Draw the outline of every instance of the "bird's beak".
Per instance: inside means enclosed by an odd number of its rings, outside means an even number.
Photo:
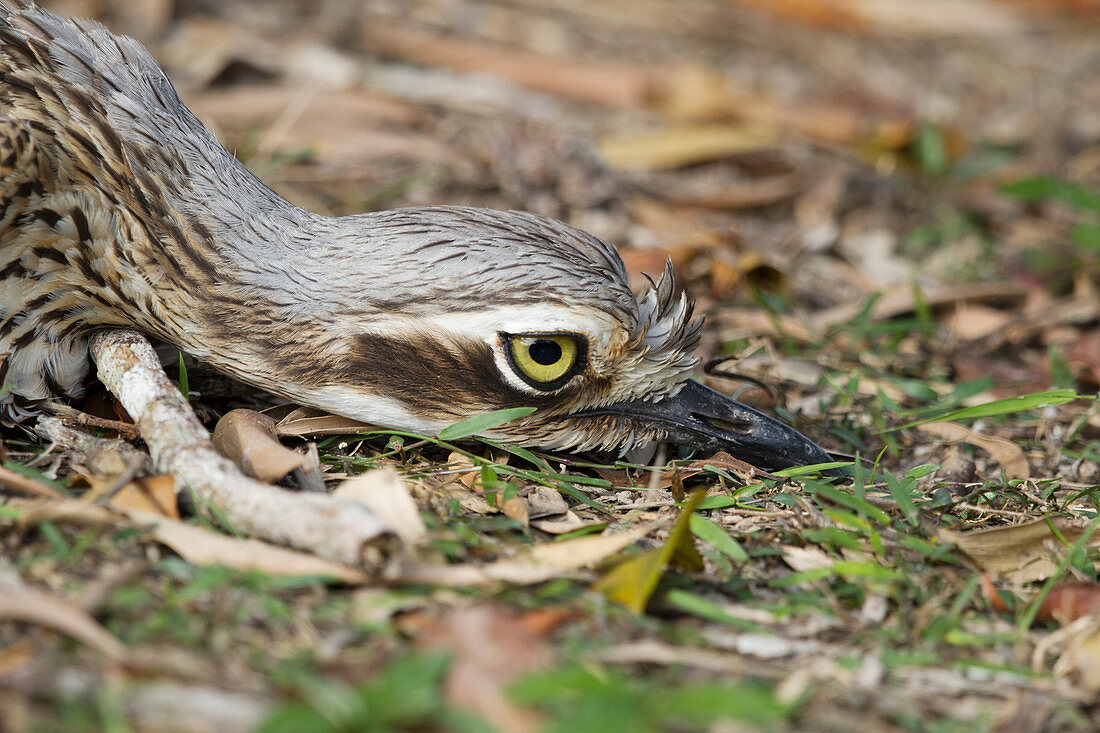
[[[758,468],[776,470],[796,466],[831,462],[833,458],[815,443],[787,425],[694,380],[686,380],[675,395],[653,402],[641,400],[613,404],[584,412],[588,415],[607,415],[633,418],[667,431],[669,442],[711,452],[721,450]]]

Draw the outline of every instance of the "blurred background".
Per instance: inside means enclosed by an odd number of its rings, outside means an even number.
[[[1100,246],[1100,2],[1093,0],[78,0],[44,2],[63,14],[93,17],[144,42],[165,66],[184,98],[253,171],[296,204],[334,215],[433,202],[528,210],[569,221],[618,246],[632,274],[659,272],[667,255],[710,319],[702,352],[752,356],[779,339],[787,357],[809,349],[827,363],[829,345],[845,340],[835,363],[874,358],[884,345],[850,329],[854,318],[888,319],[925,319],[888,345],[894,373],[938,371],[955,382],[991,376],[994,389],[1013,394],[1062,382],[1093,392],[1100,377],[1100,334],[1094,290]],[[772,355],[759,366],[767,375],[809,385],[819,382],[818,370]]]

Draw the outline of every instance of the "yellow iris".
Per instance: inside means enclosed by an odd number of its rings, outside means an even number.
[[[511,337],[509,346],[512,364],[521,374],[533,382],[540,384],[552,383],[566,376],[576,363],[578,352],[577,342],[574,337],[567,335],[517,335]]]

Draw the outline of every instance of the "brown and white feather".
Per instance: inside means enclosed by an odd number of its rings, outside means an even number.
[[[9,421],[27,417],[42,401],[80,396],[88,369],[87,337],[96,328],[126,325],[173,344],[247,383],[307,404],[398,428],[430,431],[476,412],[524,404],[541,408],[522,424],[497,431],[496,436],[549,447],[618,448],[661,437],[659,430],[606,418],[569,420],[573,412],[622,400],[662,398],[672,392],[692,367],[700,328],[685,297],[676,297],[670,268],[640,298],[631,293],[621,259],[612,247],[579,229],[531,214],[460,207],[422,207],[335,218],[300,210],[274,193],[225,150],[180,99],[165,73],[139,44],[92,21],[62,19],[25,0],[0,0],[0,386],[0,409]],[[558,390],[538,393],[517,382],[503,365],[499,333],[521,329],[581,332],[591,345],[584,370]]]

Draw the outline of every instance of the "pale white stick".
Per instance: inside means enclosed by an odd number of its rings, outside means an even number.
[[[168,380],[150,343],[141,334],[126,330],[108,330],[94,334],[89,344],[101,381],[119,400],[134,419],[158,469],[173,476],[201,502],[207,502],[220,510],[236,529],[248,535],[296,547],[345,564],[377,566],[392,539],[389,528],[359,502],[324,495],[293,493],[247,478],[233,464],[214,450],[209,435],[177,388]]]

